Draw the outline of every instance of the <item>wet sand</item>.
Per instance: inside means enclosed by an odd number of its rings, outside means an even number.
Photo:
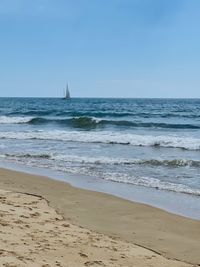
[[[6,205],[2,210],[7,211],[1,215],[1,221],[5,226],[1,225],[1,254],[12,260],[16,252],[19,257],[26,255],[31,258],[28,265],[27,262],[18,266],[39,266],[35,262],[38,257],[29,255],[28,249],[41,253],[41,259],[47,262],[42,266],[164,266],[187,266],[184,262],[195,264],[200,264],[200,257],[199,253],[200,241],[200,221],[198,221],[171,214],[166,212],[146,205],[131,202],[116,197],[101,193],[75,188],[65,183],[52,180],[46,177],[42,177],[8,170],[0,169],[0,189],[11,191],[11,192],[0,191],[3,198],[0,205]],[[11,223],[18,220],[22,221],[21,226],[22,233],[25,237],[15,235],[15,241],[11,240],[4,232],[11,233],[16,229],[20,229],[16,223]],[[29,202],[38,202],[30,206],[27,204],[29,200],[21,200],[24,198],[35,198]],[[36,238],[34,237],[27,239],[30,233],[26,231],[36,232]],[[59,230],[51,240],[51,230],[55,231]],[[46,227],[47,220],[52,221],[52,226]],[[52,248],[46,254],[45,251],[48,246]],[[24,248],[21,239],[25,240],[24,242],[27,249]],[[37,219],[38,227],[32,222]],[[9,242],[20,243],[15,246]],[[177,260],[168,262],[167,258]],[[59,263],[52,262],[54,257]],[[9,245],[5,253],[5,244]],[[17,247],[22,251],[23,255],[20,254]],[[70,227],[71,233],[66,232]],[[28,218],[19,217],[20,214]],[[46,206],[42,209],[39,205]],[[34,209],[29,211],[28,207]],[[40,250],[39,245],[44,249]],[[27,194],[33,194],[33,197]],[[62,226],[64,224],[71,226]],[[69,260],[71,254],[71,262]],[[6,202],[11,203],[7,205]]]

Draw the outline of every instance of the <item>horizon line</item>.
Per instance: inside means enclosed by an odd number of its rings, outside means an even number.
[[[75,96],[74,98],[72,95],[71,99],[92,99],[96,98],[101,99],[200,99],[200,97],[102,97],[96,96],[98,97],[93,96],[85,97],[79,97]],[[62,97],[56,96],[0,96],[0,98],[39,98],[51,98],[62,99]]]

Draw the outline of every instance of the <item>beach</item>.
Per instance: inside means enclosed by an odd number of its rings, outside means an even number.
[[[12,1],[0,1],[1,36],[0,107],[0,267],[141,267],[200,267],[200,80],[198,72],[200,61],[198,30],[200,1],[141,1],[137,0],[121,1],[60,1],[26,1],[22,0]]]
[[[169,213],[153,207],[128,201],[106,194],[75,188],[66,183],[53,180],[45,177],[18,172],[5,169],[0,169],[1,228],[0,237],[1,243],[1,266],[188,266],[200,264],[199,248],[200,242],[200,221],[186,218]]]

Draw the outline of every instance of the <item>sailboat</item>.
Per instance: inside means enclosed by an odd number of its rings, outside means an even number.
[[[68,85],[67,83],[66,88],[64,91],[64,98],[62,98],[66,100],[70,99],[70,94],[68,86]]]

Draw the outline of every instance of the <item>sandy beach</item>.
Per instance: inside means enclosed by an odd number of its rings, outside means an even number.
[[[146,205],[130,202],[110,195],[74,188],[65,183],[52,180],[48,178],[8,170],[0,169],[0,201],[1,205],[0,218],[0,266],[8,266],[77,266],[183,266],[195,266],[200,264],[199,248],[200,244],[200,222],[172,214]]]

